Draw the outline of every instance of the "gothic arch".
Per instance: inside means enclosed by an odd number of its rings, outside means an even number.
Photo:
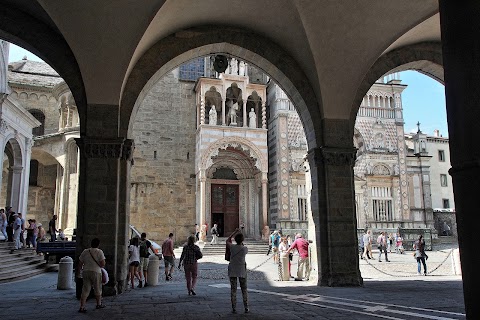
[[[442,52],[441,42],[423,42],[402,47],[391,51],[381,56],[373,65],[365,76],[357,91],[352,107],[350,118],[351,125],[354,126],[359,107],[364,97],[377,80],[383,76],[391,73],[409,70],[414,70],[424,74],[444,84]]]
[[[198,170],[205,170],[209,168],[212,164],[212,157],[218,155],[220,149],[227,149],[228,147],[239,148],[243,151],[248,155],[256,160],[255,166],[259,171],[264,172],[268,172],[268,160],[266,156],[264,156],[258,147],[251,142],[246,139],[238,137],[227,137],[229,138],[224,138],[212,144],[204,153],[201,159]]]
[[[133,68],[124,84],[120,104],[120,136],[131,136],[135,115],[143,99],[153,85],[168,72],[183,63],[197,57],[209,55],[216,52],[232,56],[253,64],[268,74],[286,93],[295,106],[305,129],[309,148],[314,148],[322,144],[322,138],[321,122],[316,120],[321,119],[320,101],[307,78],[296,61],[279,46],[268,39],[247,30],[230,27],[207,26],[188,29],[169,36],[159,41],[143,54]]]

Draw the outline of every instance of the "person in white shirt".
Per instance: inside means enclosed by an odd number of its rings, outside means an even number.
[[[138,271],[138,268],[140,264],[140,257],[139,238],[135,237],[131,239],[131,243],[128,249],[129,253],[129,272],[131,284],[131,288],[134,289],[134,281],[135,277],[137,278],[139,282],[141,282],[141,278]]]

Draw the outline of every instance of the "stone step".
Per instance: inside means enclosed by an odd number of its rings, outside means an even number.
[[[16,277],[17,272],[21,275],[28,273],[32,270],[36,269],[41,266],[44,271],[44,269],[45,261],[41,260],[41,261],[37,260],[33,260],[31,261],[27,261],[27,263],[18,264],[14,265],[7,269],[0,271],[0,279],[3,280]]]
[[[43,256],[37,256],[34,250],[35,249],[25,248],[11,252],[14,247],[14,243],[10,242],[0,242],[0,283],[4,283],[24,279],[46,272],[46,264]]]
[[[19,280],[27,279],[29,278],[46,272],[45,263],[46,262],[41,262],[35,265],[30,265],[28,269],[25,269],[20,272],[16,269],[15,268],[15,272],[10,271],[10,273],[6,275],[4,275],[0,274],[0,283],[6,283]]]

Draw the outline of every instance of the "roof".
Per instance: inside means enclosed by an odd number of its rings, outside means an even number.
[[[59,83],[63,81],[63,80],[54,69],[44,62],[34,61],[24,59],[19,61],[13,62],[9,64],[8,80],[9,84],[13,85],[15,84],[36,86],[47,87],[53,87]]]

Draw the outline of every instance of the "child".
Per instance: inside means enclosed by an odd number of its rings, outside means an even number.
[[[61,241],[65,241],[66,240],[65,235],[62,229],[60,229],[58,230],[59,234],[59,238]]]

